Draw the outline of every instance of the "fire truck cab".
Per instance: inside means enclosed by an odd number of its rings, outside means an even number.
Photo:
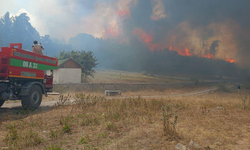
[[[0,54],[0,108],[4,103],[5,101],[10,100],[21,100],[22,107],[25,109],[35,109],[39,107],[42,101],[42,95],[43,93],[46,97],[48,92],[52,92],[53,88],[53,69],[57,69],[58,64],[58,60],[54,58],[38,54],[28,51],[22,49],[22,43],[11,43],[9,47],[2,47]],[[45,73],[50,71],[50,74]]]

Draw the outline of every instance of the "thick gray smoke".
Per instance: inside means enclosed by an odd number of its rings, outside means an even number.
[[[218,40],[214,40],[216,41],[213,41],[210,47],[209,52],[213,55],[217,54],[216,53],[216,50],[219,46],[219,42],[221,41]]]
[[[216,0],[149,0],[78,0],[74,1],[66,0],[59,0],[51,1],[45,0],[38,2],[36,9],[41,10],[35,14],[29,12],[35,19],[35,15],[39,14],[39,20],[42,20],[41,26],[49,32],[48,34],[61,36],[57,38],[61,38],[69,39],[68,43],[72,46],[74,50],[81,50],[94,51],[99,60],[99,64],[103,67],[127,70],[156,72],[160,73],[165,72],[172,72],[199,73],[215,75],[229,75],[242,74],[237,66],[248,68],[250,63],[249,55],[250,37],[248,33],[250,32],[250,17],[248,17],[250,10],[248,8],[250,1],[246,0],[237,1],[233,0],[222,1]],[[33,1],[29,0],[25,3],[33,4]]]
[[[144,70],[151,67],[163,69],[161,68],[172,68],[173,71],[184,70],[192,72],[208,72],[220,75],[223,70],[227,74],[232,74],[233,70],[237,70],[235,65],[242,67],[248,67],[250,63],[249,55],[250,51],[248,50],[250,37],[248,34],[250,30],[250,19],[248,16],[250,9],[248,9],[250,2],[246,0],[238,1],[233,0],[223,1],[212,0],[208,1],[203,0],[199,1],[193,0],[188,1],[184,0],[175,1],[169,0],[153,0],[149,1],[141,0],[132,0],[126,1],[126,7],[118,7],[117,3],[121,4],[126,0],[111,0],[112,6],[116,11],[116,18],[113,24],[106,24],[105,34],[101,37],[104,39],[96,39],[92,47],[92,42],[78,44],[72,41],[84,39],[79,36],[71,39],[68,43],[74,43],[72,47],[94,50],[98,56],[100,61],[104,61],[111,66],[120,66],[120,68],[132,68],[135,70]],[[97,6],[95,12],[103,10]],[[110,59],[104,59],[110,55]],[[97,0],[95,4],[100,3]],[[152,70],[157,71],[157,69],[150,69]],[[129,65],[132,61],[133,65]]]
[[[244,59],[246,53],[248,53],[249,33],[250,29],[249,25],[250,21],[249,15],[250,11],[248,8],[250,1],[245,0],[239,1],[232,0],[224,1],[219,1],[213,0],[209,1],[201,0],[203,1],[190,0],[192,1],[180,0],[181,1],[156,0],[150,1],[138,0],[138,4],[136,6],[131,8],[131,17],[125,21],[124,26],[125,33],[130,33],[135,28],[140,28],[148,34],[152,35],[153,40],[148,46],[157,44],[156,48],[161,46],[161,49],[171,46],[177,51],[184,51],[185,45],[192,54],[200,57],[204,56],[208,53],[212,54],[215,59],[227,59],[231,58],[235,59],[237,64],[243,64],[250,59]],[[154,8],[155,7],[162,10],[155,14],[155,18],[153,18]],[[157,3],[161,3],[161,7],[156,7]]]

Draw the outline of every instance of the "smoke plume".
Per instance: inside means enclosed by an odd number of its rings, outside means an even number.
[[[208,70],[213,73],[220,74],[219,68],[230,74],[227,69],[236,71],[236,66],[245,68],[249,68],[250,60],[249,41],[250,23],[249,10],[250,1],[246,0],[237,1],[233,0],[222,1],[214,0],[199,0],[201,1],[193,0],[146,0],[95,0],[91,1],[87,0],[78,0],[72,1],[68,0],[40,1],[36,2],[36,8],[41,12],[32,13],[26,8],[25,10],[29,12],[34,18],[38,13],[40,17],[37,21],[42,20],[39,28],[43,27],[53,37],[66,38],[74,49],[81,49],[94,51],[98,57],[101,64],[105,62],[106,66],[112,66],[121,69],[144,70],[155,67],[160,69],[151,69],[151,71],[161,71],[164,67],[174,71],[181,70],[202,72]],[[34,4],[33,1],[28,0],[27,3]]]

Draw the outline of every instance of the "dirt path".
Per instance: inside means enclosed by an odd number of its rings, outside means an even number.
[[[209,93],[209,92],[217,90],[217,88],[210,88],[212,89],[208,89],[200,91],[196,91],[182,94],[166,95],[162,95],[146,96],[140,96],[141,97],[146,99],[149,98],[161,98],[174,97],[187,96],[200,95]],[[17,101],[19,102],[7,103],[5,103],[0,109],[9,108],[18,107],[20,106],[21,108],[21,101]],[[42,102],[41,107],[50,107],[56,104],[57,101],[53,100],[51,101],[46,101]],[[125,96],[127,97],[107,97],[105,98],[110,100],[115,99],[121,99],[132,98],[130,97],[134,98],[138,98],[139,96]],[[70,101],[72,102],[75,100],[73,99]]]

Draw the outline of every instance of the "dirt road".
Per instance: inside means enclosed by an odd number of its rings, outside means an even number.
[[[161,95],[147,96],[139,96],[141,97],[146,99],[149,98],[160,98],[175,97],[186,96],[199,95],[206,94],[213,91],[217,90],[216,86],[215,88],[212,88],[200,91],[195,91],[187,93],[180,94],[166,95]],[[6,103],[0,108],[0,110],[3,109],[7,109],[17,107],[21,107],[21,101],[14,101],[16,102]],[[56,104],[57,101],[53,100],[51,101],[46,101],[42,102],[41,106],[39,107],[45,108],[50,107]],[[124,96],[122,97],[106,97],[106,99],[111,99],[109,100],[116,99],[124,99],[129,98],[132,96],[128,97],[124,97]],[[133,96],[133,98],[135,98],[140,97],[138,96]],[[71,99],[71,102],[75,101],[73,100],[75,99]]]

